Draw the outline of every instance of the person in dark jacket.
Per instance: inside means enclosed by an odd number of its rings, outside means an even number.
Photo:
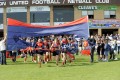
[[[96,41],[92,35],[89,39],[88,37],[88,42],[91,49],[90,58],[91,56],[91,63],[95,62],[94,61],[94,53],[95,49]]]
[[[31,47],[30,45],[31,49],[32,62],[35,62],[36,64],[36,55],[37,57],[35,49],[36,47],[36,43],[34,39],[31,39],[31,44],[30,42]]]

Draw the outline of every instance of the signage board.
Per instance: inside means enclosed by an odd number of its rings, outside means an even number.
[[[27,12],[27,8],[25,7],[8,7],[7,9],[7,13],[18,12]]]
[[[118,6],[113,5],[111,6],[102,6],[104,5],[100,6],[90,5],[87,5],[83,6],[78,6],[78,9],[81,10],[117,10]]]
[[[50,7],[48,6],[31,6],[30,8],[30,12],[39,11],[50,11]]]
[[[6,7],[15,6],[34,6],[49,5],[83,5],[81,4],[85,5],[89,4],[92,5],[96,5],[101,4],[106,5],[104,4],[115,5],[120,5],[120,0],[0,0],[0,7],[8,6]]]
[[[119,28],[120,26],[120,20],[91,20],[89,23],[90,28]]]

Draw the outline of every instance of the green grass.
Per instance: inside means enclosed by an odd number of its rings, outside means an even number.
[[[91,63],[89,61],[89,56],[76,56],[76,60],[72,64],[68,63],[64,66],[66,67],[60,67],[55,65],[55,61],[53,61],[47,64],[43,64],[41,68],[39,68],[37,64],[30,62],[30,56],[27,63],[24,63],[22,58],[17,59],[17,62],[13,63],[10,59],[7,59],[7,64],[9,65],[0,65],[0,80],[119,80],[120,78],[120,54],[119,56],[118,55],[119,59],[118,61],[103,62],[99,62]],[[97,60],[97,58],[94,59]],[[58,64],[61,65],[61,63]]]

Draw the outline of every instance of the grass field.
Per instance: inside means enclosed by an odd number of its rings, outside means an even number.
[[[14,63],[9,59],[7,59],[7,65],[0,65],[0,80],[120,80],[120,55],[118,56],[119,60],[118,61],[100,62],[90,63],[89,60],[89,56],[76,56],[76,60],[72,63],[68,63],[64,66],[66,67],[62,67],[56,66],[54,61],[52,61],[47,64],[43,64],[41,68],[39,68],[37,64],[30,61],[30,56],[26,63],[23,62],[23,58],[20,58],[16,60],[18,61]],[[97,58],[94,59],[97,60]],[[61,64],[62,63],[58,64],[61,65]]]

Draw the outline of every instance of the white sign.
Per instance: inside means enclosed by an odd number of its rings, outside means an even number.
[[[8,7],[7,9],[7,13],[18,12],[27,12],[27,8],[25,7]]]
[[[0,24],[0,29],[3,29],[3,24]]]
[[[48,6],[34,6],[30,7],[30,9],[31,13],[33,11],[50,11],[50,7]]]
[[[44,22],[42,23],[30,23],[34,25],[39,25],[50,26],[50,22]]]
[[[0,8],[0,13],[3,13],[3,8]]]

